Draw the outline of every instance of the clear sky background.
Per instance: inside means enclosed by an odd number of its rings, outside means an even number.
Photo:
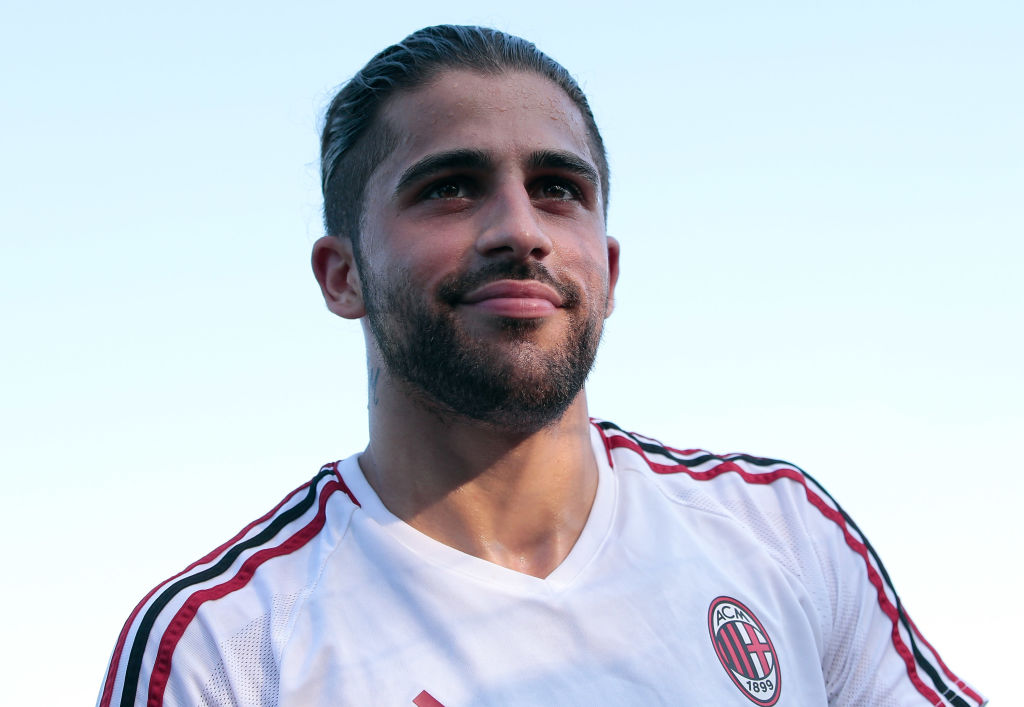
[[[147,590],[224,540],[330,461],[360,450],[366,444],[364,355],[360,328],[327,313],[308,267],[309,246],[321,234],[317,126],[331,92],[380,49],[422,26],[443,22],[482,23],[528,37],[571,70],[587,91],[609,150],[613,178],[609,230],[624,248],[618,300],[589,389],[592,413],[675,445],[780,457],[797,462],[831,490],[878,548],[912,616],[952,668],[1001,705],[1020,693],[1022,439],[1024,435],[1024,277],[1024,6],[1017,2],[908,2],[532,3],[453,10],[444,3],[186,2],[12,2],[0,22],[0,297],[3,319],[0,367],[4,640],[0,644],[4,704],[90,704],[94,699],[121,623]]]

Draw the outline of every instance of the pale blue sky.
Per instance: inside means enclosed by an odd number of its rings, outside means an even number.
[[[530,38],[581,79],[603,131],[613,169],[609,230],[624,246],[618,300],[589,389],[592,413],[675,445],[783,457],[809,470],[847,507],[882,555],[912,615],[951,667],[1003,705],[1019,692],[1009,643],[1024,587],[1016,519],[1022,499],[1024,251],[1023,11],[1017,2],[724,3],[533,3],[512,9],[439,10],[437,4],[263,3],[17,3],[1,24],[0,296],[5,304],[1,422],[8,568],[2,585],[8,616],[0,662],[10,704],[80,703],[94,700],[115,635],[134,604],[152,586],[225,539],[328,462],[365,445],[365,376],[360,328],[326,313],[308,268],[308,249],[320,232],[317,163],[317,120],[332,91],[378,50],[422,26],[446,21],[488,24]],[[1008,600],[1012,617],[992,621],[988,606]]]

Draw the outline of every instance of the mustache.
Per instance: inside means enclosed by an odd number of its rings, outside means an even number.
[[[495,281],[504,280],[532,280],[548,285],[557,291],[563,302],[562,307],[576,307],[581,299],[580,289],[574,284],[558,280],[545,265],[536,261],[524,262],[506,262],[493,262],[470,273],[449,276],[438,285],[438,298],[452,307],[457,304],[472,290]]]

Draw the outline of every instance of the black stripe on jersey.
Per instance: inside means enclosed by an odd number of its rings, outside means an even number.
[[[971,705],[944,681],[939,668],[932,663],[919,649],[914,630],[891,579],[877,552],[852,518],[816,479],[798,466],[786,461],[743,454],[734,454],[719,456],[708,453],[689,459],[681,458],[663,445],[642,440],[613,423],[600,420],[597,424],[604,430],[616,430],[630,438],[646,452],[669,458],[688,468],[700,465],[712,460],[728,461],[741,460],[756,466],[765,467],[784,465],[797,471],[814,485],[815,489],[830,500],[849,527],[854,529],[872,557],[885,584],[893,594],[899,620],[909,637],[911,650],[917,665],[930,677],[935,688],[954,707],[971,707]]]
[[[891,579],[880,557],[870,542],[854,521],[829,493],[808,474],[794,465],[790,465],[813,482],[821,492],[832,502],[847,524],[856,531],[867,550],[874,560],[886,586],[892,591],[899,620],[905,629],[909,637],[910,645],[916,663],[931,679],[937,691],[948,700],[953,707],[970,707],[969,703],[948,686],[942,678],[940,669],[930,661],[926,657],[919,649],[914,630]]]
[[[688,459],[678,456],[671,450],[659,444],[645,441],[626,431],[614,423],[606,421],[600,421],[596,423],[604,430],[616,430],[630,438],[645,451],[667,457],[683,466],[690,467],[698,466],[712,460],[725,460],[724,458],[706,452],[700,456]]]
[[[808,473],[797,466],[788,462],[745,455],[730,455],[730,459],[738,458],[760,466],[772,466],[778,464],[784,464],[796,470],[813,483],[817,490],[831,501],[848,526],[854,530],[874,561],[885,584],[893,594],[899,622],[904,628],[909,638],[910,647],[916,663],[929,677],[937,691],[955,707],[970,707],[969,703],[947,684],[943,679],[939,667],[933,664],[919,649],[915,633],[898,593],[882,560],[866,536],[853,519],[827,490]]]
[[[209,580],[227,571],[243,551],[266,543],[285,527],[301,516],[315,504],[318,494],[318,484],[324,477],[334,474],[333,469],[325,468],[313,478],[304,497],[292,507],[280,513],[261,531],[249,539],[233,546],[224,553],[219,561],[203,571],[184,577],[170,585],[150,604],[135,633],[126,669],[120,707],[132,707],[138,687],[143,656],[151,630],[159,614],[176,595],[189,587]]]

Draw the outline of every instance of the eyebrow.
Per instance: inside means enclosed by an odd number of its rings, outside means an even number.
[[[588,181],[596,188],[600,186],[600,178],[596,169],[585,160],[571,152],[556,150],[543,150],[532,153],[528,165],[531,170],[542,169],[554,169],[566,171],[579,176]]]
[[[493,162],[489,155],[483,151],[472,149],[457,149],[427,156],[412,165],[403,172],[395,189],[395,193],[401,193],[411,184],[445,171],[462,169],[485,170],[491,167]]]
[[[400,194],[412,184],[429,178],[434,175],[449,171],[470,169],[480,171],[489,170],[493,165],[493,160],[489,154],[481,150],[466,148],[443,152],[426,156],[406,169],[397,182],[395,193]],[[600,177],[596,169],[584,159],[569,151],[555,150],[540,150],[531,154],[526,165],[529,170],[551,169],[565,171],[579,176],[589,182],[597,189],[600,185]]]

